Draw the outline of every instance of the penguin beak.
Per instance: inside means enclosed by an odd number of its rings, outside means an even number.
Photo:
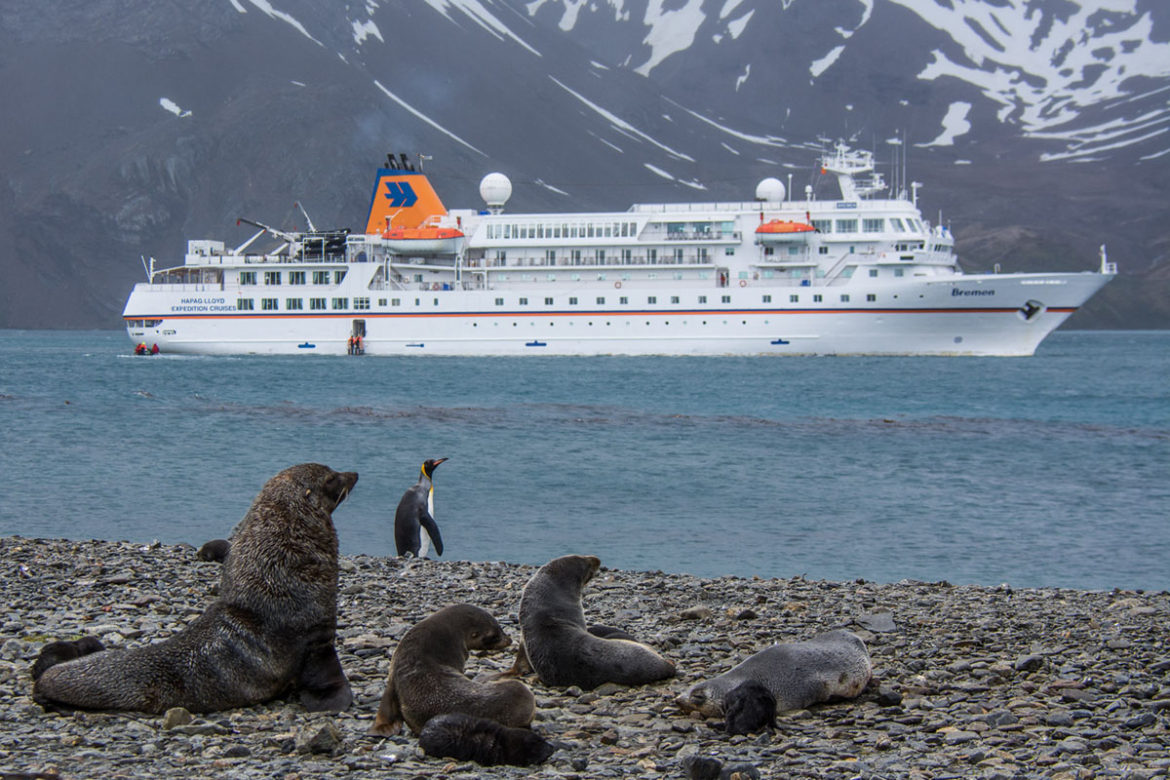
[[[446,461],[450,459],[448,458],[440,458],[435,460],[433,464],[432,469],[437,467],[437,466]]]

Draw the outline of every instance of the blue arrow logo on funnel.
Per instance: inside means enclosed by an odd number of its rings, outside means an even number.
[[[418,198],[409,183],[405,182],[386,181],[386,187],[387,191],[384,196],[390,201],[390,206],[400,208],[408,208],[414,205]]]

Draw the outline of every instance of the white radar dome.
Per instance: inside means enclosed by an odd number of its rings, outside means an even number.
[[[756,200],[767,202],[779,202],[784,200],[786,192],[785,186],[779,179],[772,177],[768,177],[759,182],[756,189]]]
[[[479,188],[480,195],[490,209],[501,209],[512,194],[512,185],[507,176],[498,172],[493,172],[485,176],[481,181]]]

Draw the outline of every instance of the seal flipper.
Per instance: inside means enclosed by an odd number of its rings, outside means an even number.
[[[403,716],[394,683],[393,667],[392,666],[388,676],[386,687],[378,709],[374,724],[368,733],[372,735],[388,737],[399,733],[403,722]]]
[[[443,551],[443,545],[439,529],[432,515],[427,512],[423,512],[420,516],[419,520],[421,525],[425,530],[434,545],[437,555],[442,555]]]
[[[310,646],[306,652],[296,684],[302,705],[309,711],[342,711],[348,708],[353,700],[352,691],[343,670],[331,638],[328,642]]]

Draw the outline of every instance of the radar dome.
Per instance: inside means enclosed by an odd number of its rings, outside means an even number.
[[[784,184],[779,179],[772,177],[768,177],[759,182],[756,189],[756,200],[767,202],[779,202],[784,200],[786,192]]]
[[[481,181],[479,191],[481,196],[490,209],[501,209],[512,194],[512,185],[507,176],[498,172],[493,172],[485,176]]]

